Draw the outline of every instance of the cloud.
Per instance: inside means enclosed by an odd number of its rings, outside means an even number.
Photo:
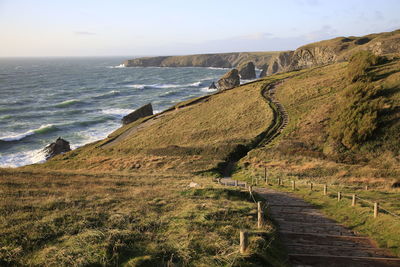
[[[301,5],[310,6],[316,7],[314,6],[319,6],[321,4],[319,0],[299,0],[301,1],[297,1],[295,2]]]
[[[381,14],[383,13],[379,11],[375,11],[374,14],[375,19],[378,20],[383,20],[384,18],[383,14]]]
[[[252,33],[254,34],[239,36],[231,38],[233,39],[250,40],[261,40],[266,38],[270,38],[273,37],[273,34],[264,32],[259,32],[257,33]]]
[[[323,27],[318,30],[308,33],[303,36],[307,41],[312,41],[320,39],[325,39],[332,38],[337,32],[338,31],[331,26],[329,25],[324,25]]]
[[[86,35],[87,36],[92,35],[96,35],[96,33],[85,31],[75,31],[74,33],[77,35]]]

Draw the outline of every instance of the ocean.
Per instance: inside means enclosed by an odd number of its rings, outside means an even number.
[[[16,167],[44,161],[43,147],[61,137],[70,142],[72,149],[103,138],[121,126],[121,118],[144,104],[152,103],[155,113],[163,110],[178,102],[202,95],[213,93],[208,87],[211,83],[227,72],[227,69],[205,68],[158,68],[154,67],[142,68],[125,68],[119,64],[127,58],[109,57],[111,58],[60,58],[0,59],[0,167]]]

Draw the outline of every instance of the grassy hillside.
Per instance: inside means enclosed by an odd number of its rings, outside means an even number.
[[[239,230],[256,228],[256,205],[243,193],[238,190],[226,190],[212,183],[209,177],[193,175],[213,170],[237,154],[251,148],[255,138],[268,128],[271,120],[271,112],[261,93],[264,86],[274,80],[257,82],[213,95],[181,103],[159,116],[152,116],[125,126],[112,133],[108,139],[90,144],[65,154],[57,156],[45,163],[14,169],[0,169],[0,265],[67,266],[116,266],[166,266],[263,266],[267,264],[284,265],[284,254],[273,241],[274,229],[270,224],[266,227],[264,237],[253,236],[249,255],[238,254]],[[193,181],[199,183],[200,187],[189,189],[188,184]]]
[[[238,255],[238,233],[241,228],[252,229],[255,225],[255,205],[240,190],[226,190],[212,183],[209,176],[216,175],[228,162],[243,157],[239,163],[236,177],[243,179],[260,172],[260,166],[267,166],[270,176],[301,180],[357,185],[366,183],[382,191],[371,197],[387,200],[386,204],[398,212],[397,198],[399,189],[389,188],[400,178],[400,59],[394,55],[384,60],[367,53],[359,53],[348,62],[272,76],[230,90],[180,103],[160,115],[148,117],[122,127],[105,139],[55,157],[43,164],[37,164],[16,169],[0,169],[0,265],[67,266],[109,265],[140,266],[186,266],[247,266],[284,265],[284,256],[275,242],[269,243],[275,231],[270,224],[265,231],[266,238],[253,237],[251,253],[247,255]],[[287,111],[290,123],[272,143],[261,142],[276,119],[262,94],[269,84],[277,82],[275,97]],[[351,225],[356,220],[338,212],[335,216]],[[394,222],[383,220],[379,230],[388,227]],[[189,182],[198,182],[200,187],[188,188]],[[327,212],[335,213],[336,206],[327,201],[331,208]],[[312,202],[314,195],[304,193]]]
[[[238,253],[239,229],[254,229],[256,225],[256,205],[248,199],[248,195],[237,190],[224,189],[210,183],[209,179],[190,176],[144,175],[100,174],[87,171],[81,174],[62,172],[25,172],[17,170],[4,171],[0,172],[0,266],[8,266],[183,266],[257,266],[284,261],[282,254],[264,239],[253,236],[251,254],[242,256]],[[202,187],[189,188],[188,184],[192,181],[198,182]],[[274,230],[269,224],[264,231],[273,236]]]
[[[268,128],[271,120],[271,112],[260,91],[265,82],[256,82],[231,90],[225,91],[209,97],[203,98],[196,104],[181,103],[173,109],[143,123],[138,122],[127,125],[111,134],[109,139],[102,142],[94,143],[57,157],[41,165],[27,168],[74,169],[87,169],[98,171],[154,172],[185,173],[203,172],[214,169],[231,157],[236,153],[250,148],[254,138]]]
[[[352,36],[346,37],[339,37],[314,43],[308,44],[297,49],[306,50],[312,49],[317,47],[324,49],[328,48],[329,50],[334,51],[337,56],[339,61],[347,60],[355,53],[361,50],[369,50],[376,54],[383,55],[387,55],[395,53],[399,53],[400,45],[399,43],[400,39],[400,30],[396,30],[396,31],[372,34],[367,35],[359,37]]]
[[[278,86],[276,94],[278,100],[283,104],[289,115],[289,123],[280,136],[270,145],[253,150],[242,162],[255,167],[264,164],[286,175],[302,178],[337,180],[343,182],[368,182],[372,184],[385,184],[389,186],[398,179],[400,172],[399,165],[400,141],[399,137],[400,123],[399,117],[400,95],[400,59],[394,59],[368,68],[368,81],[351,81],[349,74],[352,70],[348,63],[340,63],[324,67],[316,68],[304,72],[286,81]]]

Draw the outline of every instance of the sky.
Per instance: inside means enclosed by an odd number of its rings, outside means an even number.
[[[400,0],[239,0],[89,0],[0,0],[0,57],[87,56],[132,56],[155,55],[173,55],[203,53],[252,51],[272,51],[293,50],[302,45],[312,42],[340,36],[360,36],[366,34],[400,29]]]

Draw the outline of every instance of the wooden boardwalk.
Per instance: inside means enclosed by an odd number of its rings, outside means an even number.
[[[325,216],[314,206],[306,202],[293,194],[282,192],[267,188],[255,188],[254,191],[266,201],[268,217],[274,221],[278,228],[278,232],[280,239],[287,250],[290,264],[293,266],[322,266],[365,267],[382,266],[389,267],[400,266],[400,259],[392,256],[387,250],[378,248],[372,240],[366,237],[359,236],[351,230]],[[220,181],[230,186],[234,186],[234,181],[229,178],[224,178]]]

